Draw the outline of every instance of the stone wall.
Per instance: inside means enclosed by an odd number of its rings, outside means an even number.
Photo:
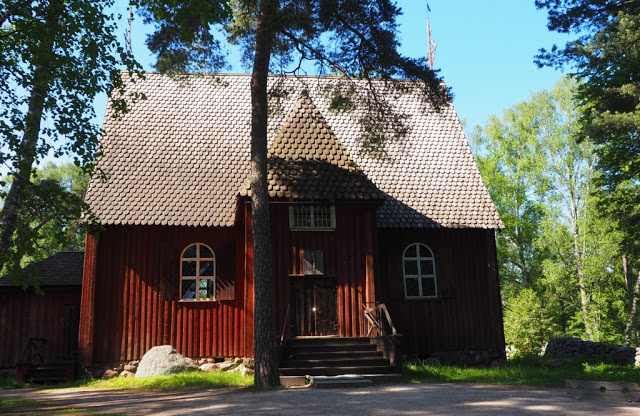
[[[599,359],[605,362],[622,365],[634,365],[638,359],[637,358],[636,348],[617,346],[609,344],[590,341],[584,341],[580,339],[568,337],[551,339],[543,351],[543,355],[549,355],[565,357],[582,356],[587,356]]]

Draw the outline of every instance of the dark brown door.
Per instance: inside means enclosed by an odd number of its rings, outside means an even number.
[[[337,288],[335,278],[306,276],[291,279],[291,285],[292,327],[294,336],[313,336],[334,335],[338,333],[336,292]]]

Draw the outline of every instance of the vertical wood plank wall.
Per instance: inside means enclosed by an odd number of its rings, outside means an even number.
[[[291,317],[285,322],[286,311],[290,301],[290,276],[302,276],[302,250],[320,250],[324,252],[325,274],[337,278],[338,336],[363,336],[366,332],[361,303],[375,299],[386,303],[396,327],[403,336],[403,345],[408,353],[455,351],[467,349],[505,349],[493,230],[439,229],[370,232],[375,228],[375,205],[336,205],[336,231],[290,231],[287,204],[271,204],[276,335],[285,327],[285,337],[292,336]],[[111,226],[101,233],[97,244],[87,245],[98,254],[93,264],[85,262],[85,269],[95,269],[95,299],[88,309],[84,298],[79,350],[83,354],[90,352],[93,363],[139,359],[150,347],[171,343],[180,353],[190,357],[227,356],[253,356],[253,293],[250,209],[245,205],[236,228],[220,228]],[[182,250],[195,241],[211,246],[217,255],[217,275],[235,276],[235,300],[208,302],[179,302],[179,257]],[[402,276],[402,253],[407,244],[422,242],[433,250],[436,262],[439,295],[437,299],[405,300]],[[82,336],[88,322],[94,332],[90,339]],[[85,293],[87,280],[93,270],[85,270]],[[86,319],[85,312],[93,313]]]
[[[0,294],[0,368],[14,368],[22,353],[29,338],[44,338],[48,341],[43,349],[45,359],[55,359],[62,358],[63,350],[64,318],[65,306],[80,305],[80,286],[73,287],[43,288],[45,295],[37,295],[30,289],[25,293],[19,288],[4,288]]]
[[[324,251],[325,275],[335,277],[337,282],[337,301],[338,335],[343,337],[360,336],[366,333],[363,317],[362,304],[367,299],[367,281],[373,286],[373,267],[367,267],[367,262],[373,263],[373,247],[371,227],[375,227],[375,205],[336,205],[336,231],[291,231],[289,225],[289,213],[287,204],[273,204],[271,208],[271,219],[275,294],[276,324],[277,336],[281,334],[285,321],[287,307],[290,303],[290,275],[302,276],[302,251],[307,250],[319,250]],[[285,337],[292,336],[291,323],[291,315],[286,323]]]
[[[416,354],[432,352],[457,351],[471,349],[504,351],[504,336],[493,230],[471,229],[433,229],[429,230],[380,231],[381,274],[377,288],[378,299],[386,303],[398,332],[403,334],[403,347],[407,352]],[[402,271],[402,253],[410,243],[425,243],[433,251],[436,263],[438,299],[405,300]]]
[[[206,228],[147,226],[143,227],[125,226],[110,226],[99,235],[98,252],[96,266],[94,316],[89,321],[95,326],[93,340],[93,363],[138,359],[153,346],[171,344],[182,354],[191,357],[230,356],[252,356],[252,347],[245,344],[244,312],[245,312],[244,228]],[[211,247],[216,255],[216,275],[228,279],[235,275],[235,300],[179,302],[179,257],[185,247],[198,241]]]

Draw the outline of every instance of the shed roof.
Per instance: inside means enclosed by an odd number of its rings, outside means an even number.
[[[84,251],[62,251],[52,256],[37,262],[28,267],[38,269],[40,274],[38,283],[40,287],[63,286],[82,286],[83,271]],[[16,283],[8,276],[0,277],[0,287],[16,287],[21,285]],[[27,284],[32,285],[33,281],[28,281]]]
[[[394,108],[406,116],[408,134],[400,141],[387,144],[387,152],[384,158],[377,158],[360,150],[358,142],[362,128],[356,113],[330,111],[326,89],[339,81],[335,78],[290,78],[278,79],[286,92],[270,109],[269,128],[269,196],[298,199],[381,200],[377,221],[381,228],[503,228],[502,223],[483,182],[453,107],[449,106],[438,112],[411,93],[391,97]],[[146,95],[147,99],[135,103],[130,112],[120,119],[112,119],[112,110],[108,107],[102,141],[103,156],[97,164],[108,177],[104,183],[96,176],[91,181],[86,199],[103,224],[187,225],[192,226],[233,226],[238,195],[248,195],[251,116],[249,75],[189,75],[173,79],[157,73],[146,73],[146,79],[133,85],[133,89]]]

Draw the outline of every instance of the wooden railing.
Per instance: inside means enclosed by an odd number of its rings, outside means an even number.
[[[384,329],[388,327],[394,337],[397,333],[395,326],[394,326],[387,308],[385,304],[383,303],[374,302],[372,307],[367,307],[366,303],[363,302],[364,316],[370,325],[367,333],[367,337],[371,336],[372,332],[375,330],[378,336],[384,336],[393,342],[388,331]]]
[[[283,325],[283,326],[280,339],[280,344],[282,344],[284,340],[284,336],[286,331],[286,326],[289,318],[290,310],[290,304],[288,304],[284,322]]]
[[[39,364],[44,362],[44,358],[42,349],[46,343],[46,339],[42,338],[33,338],[29,338],[26,344],[21,356],[20,363]]]

